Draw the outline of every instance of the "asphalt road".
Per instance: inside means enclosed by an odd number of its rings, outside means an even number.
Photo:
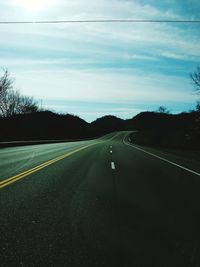
[[[180,161],[176,163],[170,156],[150,151],[146,148],[140,148],[128,143],[127,132],[111,134],[101,139],[83,142],[37,145],[21,147],[4,148],[0,150],[0,266],[53,266],[86,267],[105,266],[136,267],[149,266],[168,267],[200,266],[200,176],[198,168],[182,165]]]

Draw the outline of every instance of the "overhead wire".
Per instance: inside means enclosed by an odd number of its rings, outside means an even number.
[[[103,19],[95,20],[91,19],[93,20],[44,20],[22,21],[13,20],[5,21],[0,21],[0,24],[56,24],[75,23],[180,23],[195,24],[195,23],[199,24],[200,22],[200,20],[169,20],[149,19]]]

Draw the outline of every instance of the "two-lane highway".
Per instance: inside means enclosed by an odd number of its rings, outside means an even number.
[[[0,254],[1,266],[68,266],[72,267],[81,266],[118,266],[123,267],[136,266],[200,266],[200,232],[199,228],[200,218],[200,182],[197,170],[192,169],[193,173],[179,163],[174,162],[168,157],[163,159],[158,155],[151,155],[146,148],[137,148],[128,143],[128,132],[120,132],[108,135],[103,138],[90,141],[69,143],[37,145],[21,147],[4,148],[0,150],[0,224],[1,228],[0,243]]]

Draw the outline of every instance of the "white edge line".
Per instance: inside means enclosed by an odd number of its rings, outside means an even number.
[[[115,163],[113,162],[111,162],[111,169],[115,170],[116,168],[115,167]]]
[[[164,158],[159,156],[147,151],[136,146],[125,142],[126,135],[123,140],[123,142],[124,144],[136,149],[145,153],[152,156],[157,158],[161,160],[171,164],[180,168],[189,172],[198,176],[200,176],[200,173],[194,171],[185,167],[174,162],[168,160]]]

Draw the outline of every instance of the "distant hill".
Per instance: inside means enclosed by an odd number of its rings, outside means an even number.
[[[63,115],[57,114],[50,111],[43,111],[30,114],[18,115],[7,118],[0,118],[0,141],[33,140],[71,140],[98,137],[111,132],[126,130],[136,130],[132,137],[135,143],[143,145],[152,146],[200,149],[200,112],[181,113],[176,115],[154,112],[142,112],[131,119],[125,120],[119,118],[115,116],[108,115],[97,119],[91,123],[88,123],[77,116],[69,114]]]
[[[187,129],[191,127],[198,116],[198,112],[185,113],[177,114],[170,114],[154,112],[142,112],[132,118],[126,121],[128,127],[131,128],[141,130],[159,129],[160,130],[162,129],[166,131],[166,130],[170,130],[171,128],[175,129]]]
[[[107,115],[109,116],[104,116],[92,122],[90,126],[91,132],[93,136],[100,136],[111,132],[124,130],[125,128],[125,122],[124,120],[119,118],[115,116]]]
[[[66,115],[61,115],[49,111],[39,112],[30,114],[18,115],[8,118],[0,118],[0,141],[17,140],[38,140],[61,139],[70,139],[87,138],[89,135],[88,123],[82,119],[76,116],[68,114]]]
[[[133,118],[127,121],[127,128],[139,131],[133,135],[134,141],[139,144],[143,145],[158,146],[164,147],[183,148],[187,148],[200,149],[200,113],[198,112],[183,113],[174,115],[154,112],[142,112]]]

